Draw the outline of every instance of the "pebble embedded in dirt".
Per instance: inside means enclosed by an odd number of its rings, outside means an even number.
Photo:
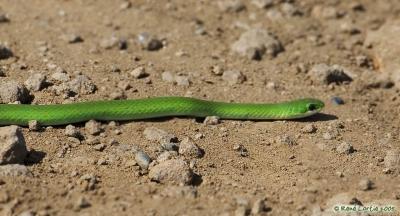
[[[172,151],[168,150],[163,152],[157,157],[156,161],[159,163],[175,158],[179,155],[178,154],[176,151]]]
[[[243,83],[246,79],[245,75],[243,75],[243,73],[238,70],[228,70],[223,72],[222,79],[231,85],[238,84],[239,84]]]
[[[237,151],[238,153],[239,151],[239,155],[243,157],[247,157],[249,156],[249,152],[248,151],[243,145],[240,144],[238,145],[233,146],[233,150]]]
[[[77,76],[69,82],[68,83],[69,88],[74,92],[86,95],[84,94],[90,94],[94,93],[96,89],[96,85],[94,84],[90,78],[85,75],[79,75]]]
[[[156,141],[160,143],[168,142],[172,142],[176,140],[177,139],[175,135],[169,133],[161,129],[153,127],[148,127],[147,129],[146,127],[143,133],[146,138],[147,139],[151,141]]]
[[[18,101],[22,103],[27,103],[30,101],[30,97],[29,92],[24,85],[22,85],[14,81],[4,81],[6,82],[1,82],[0,87],[0,94],[1,102],[4,103],[12,103]]]
[[[311,13],[314,17],[322,19],[336,19],[340,17],[341,15],[341,14],[336,8],[332,6],[327,6],[318,5],[314,6]]]
[[[5,127],[0,127],[0,164],[6,164],[23,163],[28,153],[27,146],[26,148],[25,140],[20,127],[16,126],[7,126]]]
[[[148,154],[141,150],[139,150],[135,152],[135,159],[137,163],[140,167],[143,170],[147,170],[151,161],[151,159],[148,155]]]
[[[256,29],[251,29],[243,33],[237,41],[232,44],[231,49],[235,52],[242,56],[246,56],[250,59],[256,60],[260,60],[264,55],[268,55],[270,57],[275,57],[276,55],[284,50],[282,45],[280,41],[274,36],[269,32],[263,29],[254,28]]]
[[[100,41],[100,42],[99,46],[105,49],[111,49],[116,47],[121,50],[126,49],[128,45],[127,46],[127,41],[125,39],[119,38],[115,36],[111,36],[110,38],[104,38],[104,39]]]
[[[334,83],[339,84],[345,82],[351,82],[353,79],[349,76],[347,71],[345,69],[338,65],[329,66],[325,64],[318,64],[313,66],[309,72],[310,77],[315,81],[321,84],[329,84]]]
[[[246,7],[242,1],[240,0],[222,0],[217,2],[219,7],[221,11],[226,12],[239,12],[245,9]]]
[[[188,76],[184,75],[179,75],[175,76],[175,81],[178,86],[189,86],[191,82]]]
[[[139,79],[147,77],[149,75],[146,71],[144,67],[140,66],[142,67],[138,67],[134,69],[130,72],[130,75],[137,79]]]
[[[208,116],[204,119],[203,124],[208,125],[216,125],[220,123],[220,118],[217,116]]]
[[[173,72],[166,71],[162,73],[161,76],[162,80],[168,82],[172,83],[176,82],[175,79],[175,74],[171,73]]]
[[[355,151],[353,147],[350,143],[346,142],[343,142],[336,147],[336,151],[341,154],[346,154],[348,155],[354,152]]]
[[[13,57],[13,53],[9,48],[5,46],[0,44],[0,60],[5,59],[12,57]]]
[[[331,102],[335,105],[343,105],[345,103],[343,99],[340,97],[334,96],[336,97],[332,97],[331,100]]]
[[[101,127],[101,123],[94,120],[89,120],[89,121],[85,123],[85,129],[88,134],[93,135],[97,135],[102,131]]]
[[[15,177],[22,176],[31,177],[32,175],[32,174],[25,165],[15,164],[9,164],[5,165],[1,165],[0,168],[0,177],[6,177],[4,176],[11,177]]]
[[[191,158],[198,158],[202,156],[202,150],[195,144],[193,140],[188,137],[185,137],[181,142],[179,146],[179,154]]]
[[[367,178],[363,178],[363,180],[362,178],[358,184],[358,188],[363,191],[365,191],[373,189],[373,185],[374,185],[372,181],[371,180]]]
[[[87,208],[91,206],[91,204],[85,197],[81,196],[81,198],[80,196],[74,205],[74,207],[73,207],[75,211],[78,211],[82,209]]]
[[[70,76],[66,73],[67,72],[61,69],[60,71],[57,71],[53,73],[50,77],[50,79],[58,82],[66,82],[70,80]]]
[[[34,73],[24,82],[26,83],[24,83],[27,88],[28,89],[32,91],[39,91],[45,86],[46,80],[46,76],[40,73]]]
[[[140,33],[137,37],[137,39],[140,45],[145,49],[149,51],[156,51],[162,48],[163,48],[163,42],[154,36],[146,32],[142,33]]]
[[[263,213],[265,211],[267,206],[266,207],[265,200],[263,199],[259,199],[255,201],[252,207],[251,212],[252,215],[259,215]]]
[[[0,23],[5,23],[10,22],[10,21],[7,14],[2,11],[0,11]]]
[[[171,159],[173,160],[168,160],[160,163],[150,168],[149,177],[152,180],[157,182],[166,184],[183,185],[187,185],[191,183],[193,178],[193,174],[191,170],[186,162],[180,159]]]
[[[79,129],[77,128],[73,125],[67,125],[65,128],[65,132],[64,130],[65,135],[69,136],[70,137],[76,137],[76,138],[80,136],[81,136]]]

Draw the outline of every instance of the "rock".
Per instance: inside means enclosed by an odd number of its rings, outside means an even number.
[[[370,179],[366,178],[362,178],[364,179],[361,179],[358,185],[358,188],[363,191],[371,190],[373,187],[373,183]]]
[[[309,76],[311,76],[312,80],[322,84],[329,84],[334,83],[339,84],[345,82],[351,82],[353,79],[346,73],[348,73],[345,69],[338,65],[329,66],[325,64],[318,64],[313,66],[311,70],[309,72]]]
[[[50,77],[50,79],[55,81],[62,82],[66,82],[70,80],[70,76],[64,71],[60,71],[53,73]]]
[[[316,129],[315,125],[311,124],[308,124],[304,126],[301,130],[302,133],[315,133],[317,131],[317,127]]]
[[[217,2],[219,7],[221,11],[226,12],[239,12],[245,9],[245,6],[241,0],[222,0]]]
[[[317,18],[328,19],[335,19],[340,17],[341,15],[337,10],[336,8],[332,6],[327,6],[318,5],[314,6],[311,12],[311,16],[312,15]]]
[[[37,120],[30,120],[28,123],[28,127],[30,131],[39,131],[41,129],[40,125]]]
[[[13,57],[13,53],[9,48],[5,46],[0,44],[0,60],[5,59],[12,57]]]
[[[161,192],[161,196],[167,197],[182,198],[196,198],[197,194],[197,190],[195,187],[189,186],[168,186]]]
[[[85,123],[85,130],[86,130],[88,134],[93,135],[97,135],[102,131],[101,127],[101,123],[94,120],[89,120],[89,121]]]
[[[346,155],[353,153],[355,151],[352,145],[346,142],[342,142],[339,146],[336,147],[336,151],[341,154],[348,154]]]
[[[275,57],[278,53],[283,51],[283,46],[277,38],[267,31],[263,29],[251,29],[243,33],[237,41],[232,44],[231,49],[235,52],[242,56],[246,56],[250,59],[256,60],[260,60],[265,54],[271,57]]]
[[[140,33],[137,38],[140,45],[145,49],[149,51],[156,51],[162,48],[163,48],[163,44],[161,40],[158,39],[154,36],[146,32],[142,33]]]
[[[202,156],[203,154],[202,150],[195,144],[193,140],[188,137],[185,137],[181,142],[179,146],[179,154],[191,158],[198,158]]]
[[[10,21],[7,14],[1,11],[0,12],[0,23],[6,23]]]
[[[221,66],[215,65],[217,66],[212,66],[211,71],[214,75],[220,76],[222,75],[224,71]]]
[[[344,104],[344,100],[341,98],[336,96],[331,98],[331,102],[335,105],[343,105]]]
[[[165,141],[161,143],[161,146],[164,150],[169,151],[176,151],[176,153],[179,149],[179,143],[169,142],[167,142]]]
[[[222,79],[230,84],[230,85],[239,84],[243,83],[246,79],[246,78],[240,71],[236,70],[227,70],[226,72],[225,70],[222,76]]]
[[[398,39],[400,32],[400,20],[389,20],[376,31],[368,31],[364,44],[368,46],[372,46],[373,55],[374,63],[378,70],[383,73],[388,75],[393,81],[395,83],[396,87],[400,86],[400,61],[398,61],[397,57],[400,56],[400,42]]]
[[[137,150],[139,151],[136,151],[135,155],[135,159],[137,163],[141,168],[141,169],[146,170],[147,170],[151,161],[151,159],[148,155],[148,154],[141,150]]]
[[[23,163],[28,153],[24,138],[20,127],[16,126],[7,126],[5,127],[0,127],[0,164],[4,164]]]
[[[203,124],[208,125],[216,125],[220,123],[220,118],[217,116],[208,116],[204,119]]]
[[[81,136],[79,129],[78,129],[73,125],[67,125],[65,128],[65,133],[64,131],[65,135],[66,135],[70,137],[75,137],[77,138]]]
[[[3,177],[16,177],[21,176],[32,177],[32,173],[30,172],[26,166],[18,164],[10,164],[6,165],[1,165],[0,168],[0,176]]]
[[[34,211],[30,210],[27,210],[23,212],[18,215],[19,216],[36,216],[36,213]]]
[[[126,99],[127,97],[125,93],[126,92],[120,89],[116,89],[116,90],[112,92],[109,94],[109,98],[112,100],[119,100]]]
[[[191,183],[192,182],[193,174],[191,170],[186,162],[180,159],[171,159],[173,160],[168,160],[160,163],[151,168],[150,167],[149,178],[152,180],[157,182],[166,184],[183,185],[187,185]]]
[[[2,81],[4,82],[0,82],[0,93],[1,103],[12,103],[18,101],[22,103],[27,103],[30,101],[30,97],[29,92],[26,88],[26,87],[14,81]]]
[[[144,78],[148,76],[149,75],[146,71],[144,67],[138,67],[136,68],[130,72],[130,75],[137,79]]]
[[[248,151],[243,145],[239,144],[240,145],[235,145],[233,148],[233,150],[238,151],[240,155],[240,156],[245,157],[249,156],[249,152]]]
[[[27,88],[28,89],[32,91],[39,91],[43,88],[44,88],[46,81],[46,76],[40,73],[34,73],[24,82],[26,83],[24,83]]]
[[[272,6],[274,2],[274,0],[251,0],[251,3],[257,7],[260,8],[267,8]]]
[[[153,141],[158,141],[159,143],[170,142],[176,141],[176,136],[165,131],[154,127],[149,127],[145,129],[143,133],[148,140]]]
[[[106,145],[102,143],[95,145],[93,147],[94,150],[99,151],[103,151],[106,147]]]
[[[386,168],[392,171],[400,171],[400,151],[398,150],[388,150],[384,158],[384,162],[385,168]]]

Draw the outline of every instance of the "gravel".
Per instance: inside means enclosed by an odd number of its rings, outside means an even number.
[[[237,70],[228,70],[223,72],[222,79],[231,85],[238,84],[239,84],[243,83],[246,79],[245,75],[241,74],[243,73]]]
[[[150,167],[149,178],[152,180],[160,183],[178,185],[187,185],[191,183],[193,178],[193,174],[191,170],[186,162],[180,159],[171,159],[173,160],[168,160],[160,163],[151,168]]]
[[[161,75],[162,80],[171,83],[176,84],[180,86],[188,86],[191,84],[191,80],[190,80],[189,76],[185,75],[178,75],[174,73],[167,71],[165,73],[164,71]]]
[[[250,59],[256,60],[260,60],[264,55],[268,55],[270,57],[275,57],[276,55],[284,50],[282,45],[280,41],[276,37],[266,30],[262,29],[254,28],[256,29],[251,29],[243,33],[238,40],[231,45],[231,49],[236,53],[242,56],[244,56]]]
[[[353,79],[349,76],[347,71],[342,67],[338,65],[335,65],[329,66],[325,64],[318,64],[313,66],[309,72],[309,75],[313,81],[314,81],[321,84],[329,84],[333,83],[340,84],[344,82],[351,82]]]
[[[151,161],[151,159],[148,155],[148,154],[141,150],[139,150],[135,152],[135,159],[137,163],[140,167],[143,170],[147,170]]]
[[[0,168],[0,177],[20,177],[18,176],[32,177],[32,173],[30,172],[26,166],[18,164],[9,164],[7,165],[1,165]]]
[[[101,127],[101,123],[94,120],[89,120],[89,121],[85,123],[85,129],[88,134],[93,135],[97,135],[102,131]]]
[[[181,142],[179,146],[179,154],[189,158],[198,158],[202,157],[203,153],[202,149],[199,148],[190,137],[185,137]]]
[[[1,103],[12,103],[18,101],[22,103],[26,103],[30,102],[31,98],[28,91],[25,86],[14,81],[2,81],[4,82],[0,82],[0,93]]]
[[[47,77],[44,75],[40,73],[33,73],[35,74],[30,75],[28,79],[24,83],[27,88],[28,89],[32,91],[38,91],[42,90],[45,86]]]
[[[20,127],[16,126],[8,126],[4,127],[0,127],[0,164],[6,164],[23,163],[28,153],[28,152],[22,132]]]
[[[354,152],[355,151],[353,147],[350,143],[346,142],[342,142],[341,144],[336,147],[336,151],[341,154],[346,154],[348,155]]]

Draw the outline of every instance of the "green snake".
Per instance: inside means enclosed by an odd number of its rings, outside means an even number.
[[[27,126],[31,120],[36,120],[40,126],[55,125],[62,125],[87,121],[92,119],[101,121],[118,120],[131,120],[173,116],[187,116],[198,117],[217,116],[223,119],[264,120],[287,119],[295,119],[310,116],[317,113],[324,107],[324,103],[317,99],[300,99],[286,102],[276,103],[230,103],[209,101],[186,97],[156,97],[152,98],[131,100],[118,100],[100,101],[82,102],[67,104],[39,105],[17,104],[0,104],[0,125],[18,125]]]

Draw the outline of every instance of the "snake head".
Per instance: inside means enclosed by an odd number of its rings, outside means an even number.
[[[307,100],[306,105],[306,113],[312,115],[310,114],[314,114],[320,111],[324,107],[324,103],[322,101],[315,99],[305,99]]]

